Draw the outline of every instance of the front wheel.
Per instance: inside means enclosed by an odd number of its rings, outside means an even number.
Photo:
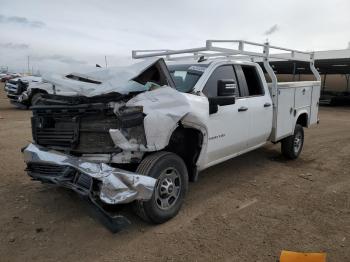
[[[296,124],[294,132],[294,134],[288,137],[283,139],[281,143],[281,148],[282,154],[286,157],[290,159],[297,159],[300,154],[302,150],[304,142],[304,131],[302,126],[298,124]]]
[[[40,101],[42,97],[42,94],[40,93],[37,93],[33,94],[30,100],[30,106],[34,106],[40,104]]]
[[[188,174],[186,166],[184,162],[180,157],[173,153],[161,151],[148,156],[141,162],[136,171],[136,173],[152,177],[157,179],[156,185],[151,199],[147,201],[136,201],[135,206],[136,212],[143,220],[157,224],[163,223],[177,215],[181,207],[188,188]]]

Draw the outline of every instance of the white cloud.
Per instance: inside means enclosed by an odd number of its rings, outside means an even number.
[[[36,28],[40,28],[45,26],[45,23],[41,21],[35,20],[30,20],[25,17],[15,16],[10,16],[0,15],[0,23],[9,24],[14,24],[23,26],[27,26]]]
[[[5,42],[7,43],[0,43],[0,48],[9,49],[28,49],[29,47],[29,45],[25,44],[15,43],[9,42]]]

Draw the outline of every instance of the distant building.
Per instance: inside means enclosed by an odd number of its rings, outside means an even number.
[[[318,67],[321,74],[322,74],[323,86],[323,91],[348,92],[350,92],[350,49],[343,50],[339,50],[321,51],[315,53],[316,63],[316,67]]]
[[[335,100],[339,100],[346,101],[346,103],[350,104],[350,49],[345,49],[343,50],[339,50],[319,51],[315,52],[315,65],[322,77],[322,99],[327,102],[331,102]],[[273,61],[271,64],[280,81],[307,80],[313,79],[313,76],[309,68],[309,64],[305,62],[283,61]],[[332,98],[336,97],[336,99]]]

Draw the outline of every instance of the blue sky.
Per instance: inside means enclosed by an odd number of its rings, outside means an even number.
[[[319,1],[313,0],[304,1],[298,0],[237,0],[233,1],[185,0],[170,1],[166,0],[150,0],[146,1],[136,0],[120,1],[96,0],[56,1],[34,0],[26,1],[10,0],[0,0],[0,66],[7,65],[14,70],[22,70],[26,68],[26,57],[29,56],[34,70],[63,72],[85,70],[98,63],[104,65],[104,56],[107,55],[109,64],[114,65],[130,63],[131,49],[151,49],[168,48],[172,49],[202,46],[206,39],[241,39],[262,42],[268,38],[272,44],[305,50],[345,49],[350,41],[350,0]]]

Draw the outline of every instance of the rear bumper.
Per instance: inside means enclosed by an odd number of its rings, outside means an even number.
[[[103,203],[111,205],[129,203],[137,200],[142,200],[146,201],[151,199],[156,181],[154,178],[149,177],[112,167],[103,163],[95,163],[84,160],[80,158],[68,155],[52,150],[47,149],[34,144],[30,144],[23,149],[24,159],[27,165],[27,169],[28,175],[34,179],[44,182],[56,184],[73,190],[81,195],[94,199],[99,198]]]

